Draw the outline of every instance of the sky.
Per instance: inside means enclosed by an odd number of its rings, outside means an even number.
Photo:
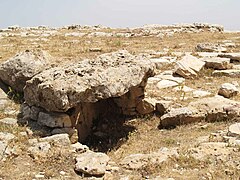
[[[99,24],[112,27],[139,27],[148,24],[162,24],[167,25],[179,23],[184,23],[203,22],[223,25],[226,30],[240,30],[240,0],[0,0],[0,28],[5,28],[12,25],[17,25],[24,27],[43,25],[54,27],[59,27],[72,24],[89,25],[97,25]]]

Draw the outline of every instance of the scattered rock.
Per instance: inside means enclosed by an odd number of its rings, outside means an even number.
[[[160,126],[158,127],[163,128],[174,127],[178,125],[191,123],[196,122],[198,122],[204,119],[204,116],[200,114],[198,114],[198,112],[196,109],[185,107],[181,108],[172,108],[168,113],[161,116],[160,121]]]
[[[160,100],[162,101],[158,101],[156,104],[156,110],[159,114],[161,116],[167,112],[169,109],[170,111],[170,109],[173,104],[173,103],[174,102],[170,101]]]
[[[103,50],[100,48],[90,48],[89,51],[92,52],[101,52]]]
[[[137,106],[136,109],[139,113],[145,115],[143,114],[148,114],[153,112],[155,111],[156,103],[159,102],[155,99],[151,98],[147,98],[143,99]]]
[[[224,53],[217,55],[220,57],[226,58],[230,58],[232,62],[233,61],[240,61],[240,53]]]
[[[196,50],[200,52],[226,52],[227,50],[226,48],[219,44],[205,43],[200,43],[202,44],[199,44],[196,46]]]
[[[88,146],[82,144],[78,142],[76,143],[71,145],[71,148],[73,152],[77,153],[81,153],[85,152],[89,150]]]
[[[29,155],[35,158],[40,157],[45,157],[48,153],[51,147],[52,146],[48,143],[50,142],[38,142],[40,143],[32,144],[34,145],[28,148],[28,152],[31,154]]]
[[[54,135],[42,138],[39,139],[40,142],[48,142],[52,145],[61,146],[70,146],[71,142],[70,143],[69,135],[67,134],[57,134],[55,135]]]
[[[156,69],[161,69],[162,67],[171,63],[169,60],[161,58],[153,58],[155,59],[150,59],[151,62],[155,64]]]
[[[209,97],[197,100],[197,101],[189,103],[188,107],[193,108],[198,110],[198,114],[204,116],[206,117],[204,119],[209,122],[222,121],[239,117],[240,113],[240,108],[239,110],[240,104],[240,103],[236,101],[225,98],[221,96],[216,96],[212,97]]]
[[[198,72],[204,67],[205,64],[206,63],[191,55],[185,55],[180,61],[176,62],[176,68],[175,73],[185,78],[193,79],[194,78],[198,76]]]
[[[233,84],[229,83],[225,83],[221,85],[218,92],[218,95],[221,95],[227,98],[229,98],[237,95],[239,91],[238,90]]]
[[[0,124],[9,125],[13,126],[17,126],[18,124],[17,123],[17,119],[11,118],[3,118],[5,119],[0,119]]]
[[[207,142],[205,143],[201,143],[197,148],[193,148],[188,151],[190,151],[192,156],[197,159],[202,160],[206,159],[210,157],[212,158],[216,158],[218,160],[227,160],[228,155],[233,151],[233,148],[228,147],[228,143],[220,142]]]
[[[229,126],[228,135],[231,136],[236,137],[240,137],[240,123],[237,123],[233,124]]]
[[[157,83],[157,87],[158,89],[162,89],[166,88],[175,87],[179,85],[178,83],[170,80],[161,80],[161,81]]]
[[[7,142],[7,143],[14,139],[15,137],[13,134],[5,132],[0,132],[0,141]]]
[[[163,147],[165,148],[161,148],[158,152],[154,152],[149,154],[132,154],[124,158],[120,163],[124,168],[132,170],[140,169],[141,168],[148,164],[159,164],[164,162],[168,160],[169,157],[174,156],[178,156],[177,150],[175,149],[170,149]]]
[[[235,78],[239,78],[240,76],[240,70],[236,69],[232,69],[228,70],[215,70],[212,75],[215,76],[226,76]]]
[[[44,125],[50,127],[63,127],[67,128],[72,127],[72,123],[70,118],[67,114],[63,113],[50,113],[40,112],[39,115],[38,119],[38,123],[41,125]]]
[[[27,50],[25,51],[20,53],[0,65],[0,79],[5,83],[10,86],[15,90],[21,92],[22,92],[27,80],[29,80],[35,75],[39,73],[48,67],[50,62],[52,61],[52,58],[47,52],[43,51],[33,51]]]
[[[200,90],[196,90],[192,92],[193,96],[193,98],[198,98],[207,96],[211,95],[211,93],[207,91]]]
[[[212,57],[210,58],[207,57],[199,59],[205,62],[205,67],[207,68],[211,68],[217,70],[224,70],[232,68],[232,65],[230,63],[230,58],[224,58],[216,57]]]
[[[102,153],[96,153],[91,151],[87,151],[87,152],[80,154],[76,157],[76,159],[75,170],[79,172],[87,175],[96,176],[103,176],[105,173],[107,164],[110,159],[106,154]]]

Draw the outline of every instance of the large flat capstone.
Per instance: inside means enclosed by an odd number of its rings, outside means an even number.
[[[119,52],[104,54],[93,60],[83,60],[76,64],[70,64],[63,67],[55,67],[44,71],[34,76],[31,80],[27,81],[24,91],[24,97],[26,102],[31,106],[35,106],[42,107],[48,111],[65,112],[71,108],[76,106],[80,103],[94,103],[100,100],[115,97],[119,97],[127,93],[132,87],[143,86],[148,77],[152,76],[154,68],[154,65],[148,60],[142,56],[134,56],[125,51],[117,51]]]

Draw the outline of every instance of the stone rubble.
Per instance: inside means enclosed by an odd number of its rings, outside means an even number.
[[[227,98],[230,98],[237,95],[239,91],[236,86],[230,83],[225,83],[221,85],[218,92],[218,95],[221,95]]]
[[[95,176],[102,176],[105,174],[107,165],[110,159],[106,154],[102,153],[96,153],[91,151],[87,151],[83,153],[78,155],[77,156],[76,158],[75,171],[88,175]]]
[[[175,69],[175,73],[185,78],[187,78],[192,79],[197,77],[200,70],[204,67],[205,64],[206,63],[191,55],[186,55],[179,61],[177,61]]]
[[[145,166],[150,163],[153,164],[160,164],[167,161],[168,159],[169,158],[174,156],[178,157],[178,153],[176,149],[169,149],[165,147],[162,148],[158,150],[160,151],[149,153],[151,154],[132,154],[126,157],[120,162],[121,166],[127,169],[133,170],[135,169],[139,169]]]
[[[233,67],[230,63],[230,58],[224,58],[214,57],[208,58],[210,57],[207,57],[199,59],[205,62],[205,67],[207,68],[211,68],[217,70],[222,70],[231,69]]]
[[[225,52],[228,50],[220,44],[204,43],[200,43],[202,44],[198,44],[196,47],[196,50],[200,52]]]

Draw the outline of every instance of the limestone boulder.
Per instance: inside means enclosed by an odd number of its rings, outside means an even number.
[[[80,154],[76,157],[76,161],[75,168],[76,171],[87,175],[96,176],[103,176],[105,173],[107,164],[110,159],[106,154],[102,153],[96,153],[91,151],[87,151],[87,152]]]
[[[44,108],[49,111],[64,112],[73,107],[76,107],[80,102],[93,103],[102,99],[106,99],[112,97],[118,97],[127,93],[131,87],[140,86],[142,82],[146,82],[147,78],[153,75],[154,65],[147,59],[142,56],[134,56],[125,51],[118,51],[118,52],[100,55],[100,56],[93,60],[83,60],[76,64],[72,64],[62,67],[57,67],[46,70],[34,76],[31,80],[27,81],[26,86],[24,89],[24,96],[26,101],[30,106],[33,105]]]
[[[40,125],[44,125],[50,127],[63,127],[67,128],[72,127],[72,123],[70,118],[67,114],[63,113],[56,113],[50,112],[52,113],[46,112],[40,112],[38,118],[38,122]]]
[[[28,152],[31,156],[35,158],[40,157],[46,157],[50,150],[51,146],[49,142],[41,142],[34,144],[30,147],[28,148]]]
[[[143,99],[140,103],[139,102],[136,108],[136,110],[137,110],[139,114],[148,114],[154,112],[156,109],[156,105],[158,101],[156,99],[152,98],[147,98]]]
[[[177,74],[185,78],[193,79],[193,78],[197,77],[200,70],[204,67],[205,64],[206,63],[191,55],[185,55],[180,61],[176,62],[175,74]]]
[[[239,91],[238,90],[236,86],[230,83],[225,83],[221,85],[219,89],[218,94],[223,96],[227,98],[229,98],[237,95]]]
[[[200,160],[204,160],[208,158],[209,160],[209,157],[218,159],[219,160],[228,160],[228,156],[229,156],[232,151],[233,153],[234,148],[228,147],[228,143],[220,142],[204,142],[206,143],[201,143],[198,147],[190,149],[189,151],[192,156],[196,159]]]
[[[4,119],[0,119],[0,125],[16,126],[19,125],[17,123],[17,119],[11,118],[2,118]]]
[[[222,53],[218,55],[219,57],[230,58],[232,62],[233,61],[240,61],[240,53]]]
[[[168,110],[170,110],[174,103],[172,101],[161,100],[160,102],[159,100],[156,104],[156,110],[159,114],[161,116],[164,114],[168,112]]]
[[[193,108],[184,107],[182,108],[173,108],[167,113],[160,117],[160,123],[159,127],[161,128],[165,128],[174,127],[178,125],[186,124],[196,122],[200,122],[198,121],[204,120],[204,115],[200,114],[199,114],[197,110]]]
[[[196,50],[200,52],[225,52],[228,50],[220,44],[206,43],[201,43],[196,46]]]
[[[163,128],[174,127],[178,125],[190,123],[194,122],[198,122],[204,120],[210,122],[221,121],[225,121],[230,119],[234,119],[236,120],[240,119],[240,103],[236,101],[225,98],[221,96],[217,96],[213,97],[209,97],[201,99],[198,100],[190,103],[187,107],[179,108],[173,108],[167,113],[162,116],[161,115],[159,128]]]
[[[238,78],[240,77],[240,69],[230,69],[228,70],[215,70],[212,75],[215,76],[225,76],[229,77]]]
[[[178,156],[177,150],[175,149],[169,149],[164,147],[155,152],[154,152],[147,154],[132,154],[128,156],[125,157],[120,163],[122,166],[123,167],[127,169],[134,170],[139,169],[147,165],[148,164],[159,164],[167,161],[169,157]]]
[[[210,68],[218,70],[222,70],[229,69],[233,66],[230,63],[230,58],[226,58],[214,57],[208,58],[210,57],[207,57],[199,59],[205,62],[205,66],[206,68]]]
[[[231,136],[236,137],[240,137],[240,123],[237,123],[230,125],[228,131],[228,135]]]
[[[236,119],[240,117],[240,111],[239,106],[240,108],[240,103],[237,101],[232,100],[225,98],[221,96],[216,96],[212,97],[209,97],[205,98],[189,103],[188,107],[193,108],[198,110],[198,114],[205,116],[205,120],[209,122],[220,121],[225,121],[231,119]]]
[[[25,51],[20,53],[13,57],[9,59],[5,62],[0,65],[0,80],[1,80],[6,84],[12,87],[12,89],[16,90],[17,91],[22,92],[27,80],[29,80],[35,75],[47,68],[53,59],[47,52],[38,50],[27,50]]]
[[[69,135],[67,134],[57,134],[55,135],[54,135],[42,138],[39,139],[39,142],[48,142],[52,145],[59,146],[70,146],[71,144],[69,137]]]

